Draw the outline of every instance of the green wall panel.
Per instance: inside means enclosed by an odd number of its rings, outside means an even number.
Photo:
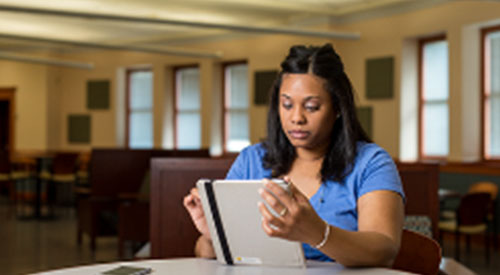
[[[68,143],[90,143],[91,127],[91,120],[90,115],[68,115]]]
[[[99,109],[109,109],[110,105],[110,84],[108,80],[93,80],[87,82],[87,108],[92,110]]]
[[[278,74],[278,70],[270,70],[268,71],[259,71],[255,72],[254,79],[254,90],[255,88],[254,97],[254,103],[257,105],[263,105],[268,104],[270,97],[270,90]]]
[[[373,138],[373,129],[372,125],[373,123],[372,116],[373,114],[372,107],[368,106],[361,106],[357,108],[357,115],[362,127],[370,138]]]
[[[394,57],[384,57],[382,58],[367,59],[366,62],[365,80],[366,86],[366,99],[389,99],[393,97],[394,75]]]

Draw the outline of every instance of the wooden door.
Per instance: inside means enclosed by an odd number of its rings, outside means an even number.
[[[0,88],[0,151],[10,153],[15,149],[14,144],[14,127],[15,105],[15,97],[14,99],[15,92],[15,88]]]

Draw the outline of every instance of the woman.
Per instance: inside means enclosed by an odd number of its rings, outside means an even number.
[[[272,181],[266,180],[266,188],[259,191],[262,197],[280,216],[273,216],[263,204],[258,205],[263,218],[262,228],[270,236],[302,242],[306,258],[327,261],[334,260],[346,266],[391,266],[399,249],[404,213],[404,195],[397,170],[390,156],[378,146],[372,143],[362,129],[356,116],[352,87],[343,69],[343,64],[331,45],[327,44],[321,47],[293,46],[281,65],[282,69],[273,87],[268,118],[268,137],[263,143],[247,147],[241,152],[228,173],[227,179],[245,179],[284,178],[291,186],[291,194],[284,191]],[[207,257],[215,256],[197,192],[194,188],[184,200],[184,204],[202,235],[197,242],[195,251],[198,256]],[[279,201],[268,192],[273,192]]]

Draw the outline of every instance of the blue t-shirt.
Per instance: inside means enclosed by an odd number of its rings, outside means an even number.
[[[310,199],[310,203],[320,217],[331,225],[338,227],[345,230],[354,231],[358,231],[358,225],[357,200],[363,195],[369,192],[377,190],[389,190],[398,193],[404,200],[404,195],[402,186],[397,169],[391,157],[384,149],[373,143],[358,142],[357,155],[355,159],[353,169],[350,174],[346,176],[342,182],[338,182],[330,180],[323,182],[318,190]],[[228,173],[225,179],[254,179],[271,178],[271,169],[264,168],[263,163],[263,158],[266,152],[261,143],[247,147],[241,151]],[[320,251],[307,244],[303,244],[304,251],[306,259],[311,259],[323,261],[331,261],[333,260]]]

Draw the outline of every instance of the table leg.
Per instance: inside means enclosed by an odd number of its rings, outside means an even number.
[[[37,177],[35,181],[35,198],[34,215],[35,219],[39,219],[41,216],[41,186],[40,179]]]

